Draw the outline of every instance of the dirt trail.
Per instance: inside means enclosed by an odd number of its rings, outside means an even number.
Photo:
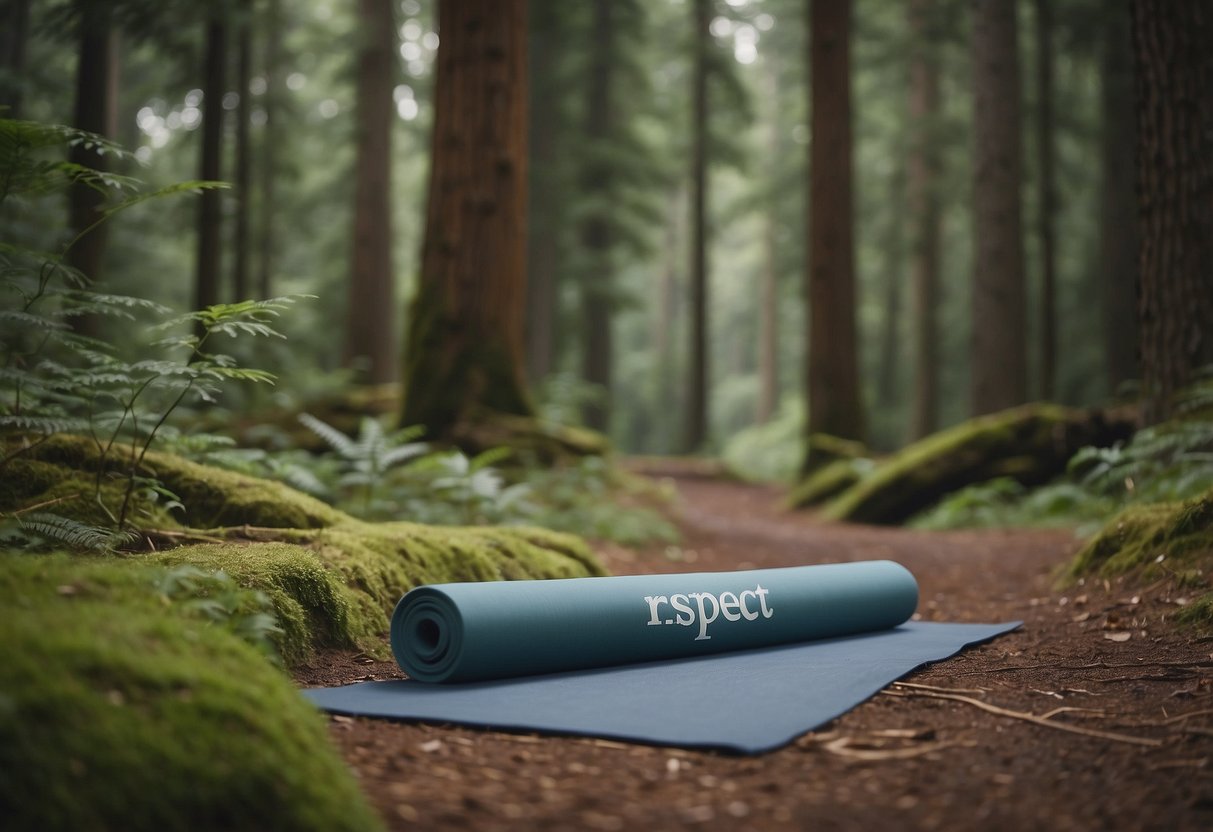
[[[1145,587],[1101,583],[1055,591],[1049,574],[1075,547],[1068,532],[1011,531],[935,533],[824,524],[776,509],[778,494],[769,489],[715,480],[677,479],[685,539],[681,546],[632,552],[608,545],[599,550],[614,572],[698,571],[890,558],[909,566],[921,583],[921,617],[962,621],[1024,620],[1023,629],[911,676],[838,720],[776,752],[752,758],[579,739],[537,737],[334,717],[332,736],[392,828],[559,829],[959,829],[1191,829],[1213,829],[1213,644],[1176,629],[1169,620],[1183,597],[1168,581]],[[400,675],[394,666],[344,654],[328,654],[297,675],[301,684],[327,684]],[[1007,710],[1046,718],[1046,725],[1007,715]],[[1113,737],[1073,733],[1060,726]]]

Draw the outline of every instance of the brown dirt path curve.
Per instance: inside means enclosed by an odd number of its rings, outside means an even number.
[[[884,558],[901,561],[920,579],[922,618],[967,621],[1024,620],[1023,629],[913,674],[897,686],[780,751],[754,758],[581,739],[553,738],[333,717],[331,735],[391,828],[458,829],[971,829],[1123,830],[1213,828],[1213,642],[1176,628],[1169,619],[1184,598],[1168,580],[1145,587],[1099,581],[1057,592],[1049,576],[1076,546],[1066,532],[1012,531],[935,533],[818,523],[810,515],[781,513],[773,489],[703,478],[679,478],[681,545],[633,552],[609,545],[598,549],[614,573],[717,570]],[[304,686],[400,676],[394,665],[330,652],[296,674]],[[1046,725],[1007,715],[1007,710],[1046,718]],[[1055,726],[1113,735],[1117,738],[1074,733]]]

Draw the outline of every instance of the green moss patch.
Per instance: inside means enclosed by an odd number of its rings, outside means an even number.
[[[156,591],[164,569],[114,560],[6,554],[0,562],[0,588],[7,608],[0,618],[0,795],[0,815],[9,829],[364,830],[379,826],[346,769],[327,742],[323,720],[257,650]]]
[[[1190,564],[1213,558],[1213,489],[1199,497],[1181,502],[1133,506],[1120,513],[1083,547],[1066,569],[1065,578],[1073,579],[1089,574],[1110,575],[1121,574],[1140,569],[1147,573],[1163,567],[1172,572]]]
[[[1025,485],[1042,484],[1063,471],[1067,462],[1078,449],[1087,445],[1107,445],[1128,435],[1132,426],[1126,422],[1110,421],[1102,415],[1048,404],[1032,404],[974,419],[916,442],[877,466],[873,472],[842,493],[825,510],[830,519],[883,524],[901,523],[960,487],[1008,476]]]

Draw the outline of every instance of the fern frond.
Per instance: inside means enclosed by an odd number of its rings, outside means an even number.
[[[53,415],[25,414],[2,414],[0,418],[0,429],[24,431],[33,433],[48,434],[78,432],[87,431],[89,424],[88,420],[74,417]]]
[[[40,512],[32,514],[19,516],[18,521],[21,527],[50,541],[63,544],[72,548],[99,551],[109,550],[134,540],[135,535],[128,531],[116,531],[93,526],[53,513]]]
[[[354,442],[348,437],[335,428],[312,415],[307,413],[300,413],[298,419],[301,423],[329,445],[335,451],[343,457],[350,458],[354,448]]]

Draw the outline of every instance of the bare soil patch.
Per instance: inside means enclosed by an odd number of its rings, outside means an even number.
[[[979,621],[1024,620],[1023,629],[913,674],[843,717],[776,752],[754,758],[582,739],[550,738],[332,716],[332,737],[391,828],[596,829],[715,827],[735,829],[1017,829],[1213,829],[1213,640],[1198,638],[1170,621],[1184,596],[1169,580],[1146,586],[1101,581],[1057,591],[1051,574],[1077,547],[1070,533],[1033,531],[929,532],[820,523],[808,514],[780,512],[775,490],[701,477],[678,477],[682,546],[631,551],[604,545],[598,551],[615,574],[737,569],[885,558],[906,564],[921,582],[920,615],[926,620]],[[345,653],[327,653],[295,675],[302,686],[401,676],[395,665]]]

